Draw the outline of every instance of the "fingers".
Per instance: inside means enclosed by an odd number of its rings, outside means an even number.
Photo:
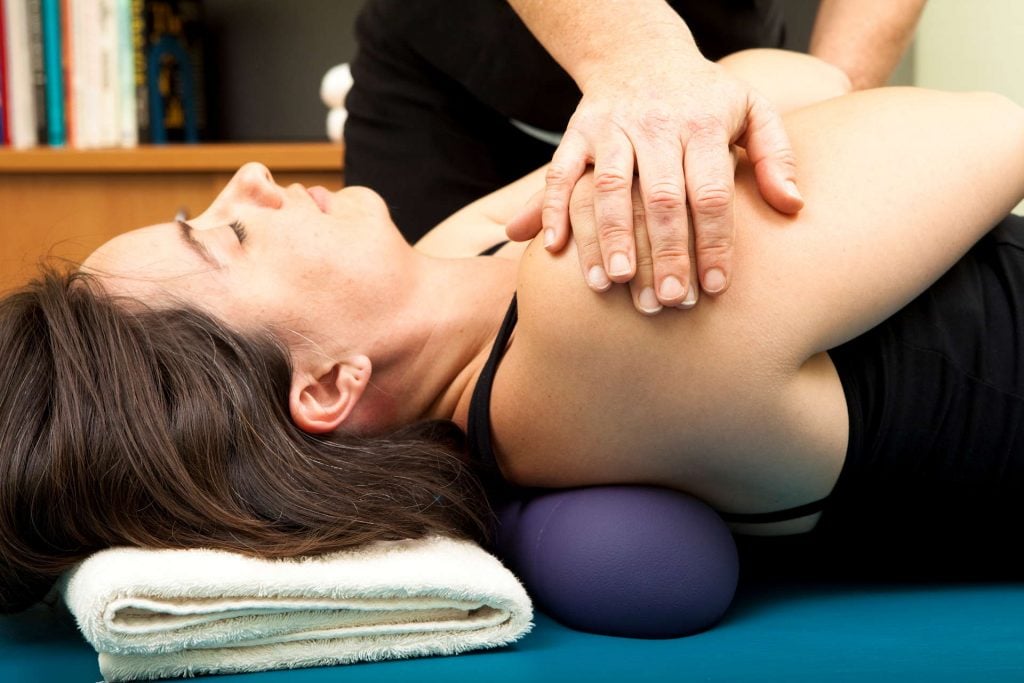
[[[663,307],[656,294],[654,273],[652,257],[652,251],[649,238],[647,218],[641,197],[638,192],[633,192],[633,226],[636,245],[636,274],[629,284],[632,299],[635,308],[640,312],[646,315],[654,315],[660,312]]]
[[[747,114],[747,130],[737,144],[746,148],[748,157],[754,168],[759,190],[766,201],[775,209],[784,213],[797,213],[803,206],[804,202],[796,184],[796,159],[781,119],[768,101],[752,90],[749,96],[750,103]]]
[[[681,304],[687,294],[690,278],[690,245],[683,172],[681,144],[666,144],[663,140],[641,137],[635,140],[641,193],[635,195],[635,206],[640,207],[645,225],[646,238],[642,239],[639,228],[635,230],[637,257],[637,278],[645,275],[658,302],[664,306],[676,306]],[[641,265],[642,258],[650,262]]]
[[[569,207],[570,218],[579,262],[584,278],[590,288],[597,292],[606,292],[613,284],[606,274],[602,259],[600,246],[597,239],[597,231],[593,198],[593,186],[588,177],[578,184],[572,195]]]
[[[592,178],[585,176],[574,191],[570,204],[570,217],[579,262],[584,276],[593,291],[604,292],[611,288],[614,283],[607,277],[603,266],[601,252],[597,237],[597,222],[595,216]],[[664,309],[656,294],[654,261],[645,207],[642,200],[639,187],[635,184],[631,193],[631,220],[635,244],[636,274],[629,284],[632,302],[635,308],[644,315],[652,316]],[[689,282],[686,295],[675,307],[685,309],[691,308],[698,302],[699,288],[695,282]],[[687,251],[690,255],[688,262],[688,272],[697,273],[693,263],[693,239],[691,234]]]
[[[610,280],[621,283],[629,281],[634,275],[636,266],[634,237],[632,221],[633,211],[632,189],[634,152],[630,139],[621,134],[607,136],[596,151],[594,166],[594,208],[598,240],[606,273]]]
[[[570,230],[569,217],[569,206],[573,191],[579,179],[585,172],[590,158],[590,152],[585,138],[573,129],[569,127],[555,152],[546,173],[545,188],[541,212],[541,220],[544,233],[544,242],[550,250],[555,251],[564,246],[569,237]]]
[[[513,218],[507,223],[505,228],[506,234],[510,240],[519,242],[533,239],[542,228],[541,216],[544,199],[544,191],[540,190],[534,194]]]
[[[657,294],[656,278],[657,266],[653,241],[650,237],[650,216],[646,214],[646,209],[638,190],[633,193],[634,205],[633,221],[636,246],[637,273],[629,284],[634,307],[640,312],[646,315],[655,315],[661,311],[664,305]],[[689,309],[696,305],[699,295],[699,287],[695,281],[689,281],[685,288],[686,293],[679,302],[671,305],[681,309]],[[687,271],[692,274],[696,273],[694,258],[695,254],[692,230],[687,245]]]
[[[687,197],[691,212],[699,280],[704,290],[711,294],[721,293],[728,287],[731,270],[734,239],[733,207],[734,189],[733,159],[729,147],[729,136],[725,128],[712,119],[697,127],[687,142],[684,160]]]

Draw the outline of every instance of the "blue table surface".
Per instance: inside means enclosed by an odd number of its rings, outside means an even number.
[[[598,681],[670,680],[690,681],[870,681],[1024,681],[1024,584],[939,584],[921,585],[812,583],[807,585],[777,583],[742,589],[725,619],[710,631],[672,640],[638,640],[595,635],[571,630],[539,614],[533,632],[511,647],[462,655],[216,677],[217,683],[265,683],[340,680],[351,682],[404,680],[453,682],[481,675],[488,683],[560,679]],[[96,654],[80,635],[64,610],[40,606],[20,615],[0,617],[0,682],[100,681]]]

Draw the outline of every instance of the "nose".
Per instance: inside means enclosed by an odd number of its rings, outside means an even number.
[[[225,194],[230,195],[233,200],[250,202],[268,208],[280,208],[282,203],[283,195],[281,188],[276,185],[268,168],[263,164],[256,162],[249,162],[240,167],[228,184]]]

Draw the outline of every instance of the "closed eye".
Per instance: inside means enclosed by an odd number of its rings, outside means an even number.
[[[230,227],[235,234],[240,244],[244,244],[247,237],[247,232],[243,224],[240,221],[236,220],[230,223]]]

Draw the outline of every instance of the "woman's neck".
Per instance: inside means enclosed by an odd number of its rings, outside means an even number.
[[[376,358],[370,355],[374,367],[370,386],[361,401],[364,405],[362,420],[370,431],[386,430],[421,419],[453,419],[464,429],[470,396],[485,362],[515,288],[518,263],[506,259],[486,257],[455,259],[439,259],[423,256],[415,260],[415,285],[401,303],[393,325],[389,326],[387,342],[381,344]]]

